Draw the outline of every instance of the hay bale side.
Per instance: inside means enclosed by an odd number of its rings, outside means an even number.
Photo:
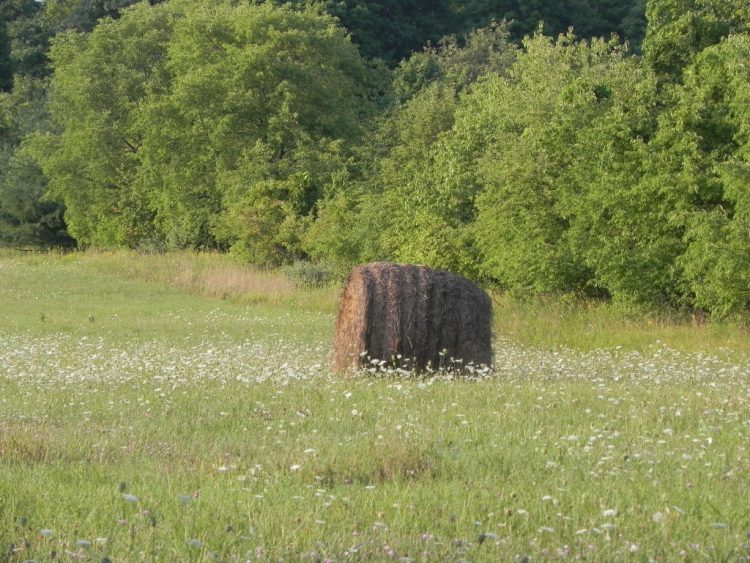
[[[484,291],[468,280],[448,272],[417,266],[380,262],[355,267],[350,274],[343,291],[334,340],[334,366],[337,371],[364,366],[369,359],[385,360],[391,367],[403,367],[421,371],[430,368],[445,367],[450,360],[477,365],[492,365],[491,337],[492,308],[490,299]]]

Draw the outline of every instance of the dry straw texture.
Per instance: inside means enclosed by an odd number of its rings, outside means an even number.
[[[386,362],[388,366],[418,370],[492,365],[491,335],[492,311],[491,300],[485,292],[470,281],[448,272],[417,266],[378,262],[355,267],[350,274],[343,292],[337,321],[334,348],[334,367],[338,371],[364,366],[374,359]]]

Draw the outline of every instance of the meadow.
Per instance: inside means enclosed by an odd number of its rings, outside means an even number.
[[[750,559],[750,336],[742,325],[697,323],[657,315],[635,318],[604,305],[571,301],[527,302],[495,296],[495,370],[489,375],[469,378],[440,373],[422,379],[380,372],[377,367],[349,377],[332,375],[328,364],[338,288],[299,288],[282,274],[240,267],[221,256],[188,254],[142,255],[132,253],[28,254],[5,252],[0,261],[0,561],[528,561],[542,559],[662,561],[730,561]]]

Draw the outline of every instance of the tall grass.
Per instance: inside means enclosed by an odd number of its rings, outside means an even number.
[[[586,351],[601,348],[619,348],[644,351],[655,345],[662,345],[690,352],[723,352],[750,356],[750,331],[746,322],[716,322],[675,312],[638,310],[600,301],[571,296],[520,298],[496,292],[492,294],[494,305],[494,326],[497,333],[528,344],[544,346],[563,346]],[[103,272],[168,284],[200,296],[225,299],[242,304],[265,304],[335,314],[340,293],[340,282],[321,288],[299,288],[281,269],[269,270],[240,264],[228,256],[216,253],[179,252],[160,255],[139,254],[121,251],[112,253],[89,252],[79,256]]]
[[[200,296],[223,299],[246,305],[259,304],[288,307],[331,313],[336,310],[339,288],[332,285],[315,288],[301,288],[280,269],[272,270],[239,263],[228,255],[211,252],[173,252],[165,254],[145,254],[123,251],[111,252],[87,252],[80,257],[100,271],[116,275],[167,284]]]
[[[645,352],[657,344],[689,352],[727,353],[739,357],[750,357],[750,325],[744,319],[717,322],[671,311],[651,311],[626,308],[607,302],[569,296],[522,298],[496,292],[492,294],[494,306],[494,327],[497,334],[528,344],[542,346],[559,346],[588,351],[600,348],[619,348]],[[163,254],[147,254],[128,251],[92,251],[72,253],[47,253],[23,252],[0,249],[0,257],[9,257],[31,263],[54,259],[85,264],[102,274],[126,279],[141,280],[170,286],[198,296],[219,299],[242,305],[260,305],[322,313],[332,315],[337,311],[342,281],[336,281],[323,287],[300,287],[281,269],[265,269],[240,263],[225,254],[210,252],[174,252]]]
[[[240,294],[226,299],[199,297],[206,277],[192,272],[235,267],[212,255],[155,256],[92,254],[0,256],[0,533],[0,562],[29,561],[523,561],[542,559],[662,561],[736,561],[750,556],[747,492],[750,487],[750,363],[656,348],[648,352],[559,350],[560,337],[543,337],[543,329],[580,326],[584,319],[605,327],[611,311],[575,304],[569,320],[554,321],[559,303],[498,302],[507,327],[539,323],[539,341],[548,338],[555,346],[522,344],[499,334],[495,376],[479,379],[374,377],[365,372],[349,378],[334,377],[327,368],[333,315],[292,305],[294,297],[271,297],[261,304],[242,304]],[[273,276],[281,285],[283,274],[236,269],[249,277]],[[636,330],[621,319],[610,322],[622,335]],[[324,306],[303,298],[310,308]]]
[[[740,320],[733,322],[725,321],[717,322],[672,311],[649,311],[623,307],[616,304],[576,297],[542,297],[523,299],[504,294],[494,294],[494,300],[495,327],[498,333],[529,344],[543,346],[563,346],[586,351],[602,348],[620,348],[628,350],[646,351],[654,346],[666,346],[688,352],[719,352],[742,356],[750,356],[750,331],[746,322]]]

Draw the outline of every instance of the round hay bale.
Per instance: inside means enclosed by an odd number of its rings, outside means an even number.
[[[393,264],[387,261],[355,266],[349,276],[343,290],[336,326],[334,345],[334,368],[338,371],[361,367],[377,362],[390,368],[403,368],[418,371],[445,369],[464,369],[470,366],[490,366],[492,361],[491,337],[492,307],[489,296],[472,282],[454,274],[421,266]]]

